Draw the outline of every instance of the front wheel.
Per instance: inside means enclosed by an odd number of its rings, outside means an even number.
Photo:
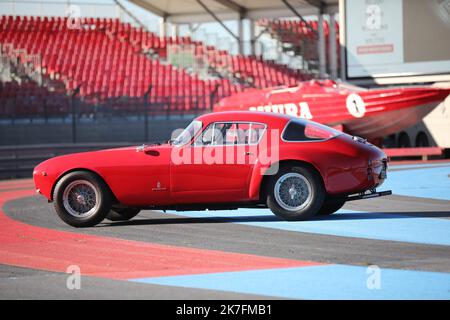
[[[305,166],[289,166],[281,169],[270,181],[268,185],[267,195],[267,205],[274,214],[286,220],[305,220],[310,218],[316,214],[322,206],[325,194],[322,180],[319,174],[313,170]]]
[[[53,195],[55,209],[59,217],[68,224],[74,227],[90,227],[102,222],[110,210],[112,202],[112,196],[110,190],[103,180],[93,173],[84,171],[75,171],[63,176],[58,182],[55,187],[54,196]]]

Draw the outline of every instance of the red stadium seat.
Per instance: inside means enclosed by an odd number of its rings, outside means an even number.
[[[1,16],[0,27],[0,45],[9,44],[13,50],[8,51],[11,57],[19,54],[41,56],[41,61],[33,66],[42,70],[43,76],[61,81],[68,93],[80,86],[80,96],[88,100],[97,95],[101,99],[111,100],[126,97],[133,99],[142,99],[148,88],[152,87],[150,102],[168,102],[174,110],[185,111],[210,108],[210,95],[219,83],[218,98],[244,90],[248,85],[260,87],[275,86],[282,84],[292,85],[308,77],[307,76],[273,62],[262,61],[261,57],[237,55],[233,56],[226,52],[193,40],[189,37],[163,38],[139,28],[135,28],[116,19],[94,18],[83,18],[81,24],[73,24],[67,18],[57,17],[25,17]],[[185,70],[176,68],[169,64],[163,64],[157,59],[150,58],[147,53],[158,54],[161,59],[167,57],[167,44],[193,44],[196,55],[206,57],[209,67],[217,70],[226,75],[231,74],[233,79],[238,79],[240,83],[234,83],[228,78],[213,80],[201,80],[194,74],[188,74]],[[275,29],[290,29],[305,33],[307,29],[301,23],[282,21],[274,23],[264,19],[263,23]],[[126,102],[116,102],[116,106],[126,108]],[[50,93],[45,90],[39,93],[39,99]],[[2,96],[12,92],[3,90]]]

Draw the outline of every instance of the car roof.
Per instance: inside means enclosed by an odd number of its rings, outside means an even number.
[[[198,120],[206,124],[214,122],[224,121],[228,122],[233,121],[257,122],[264,123],[271,126],[283,126],[294,117],[277,113],[266,112],[250,111],[224,111],[222,112],[215,112],[202,115],[196,118]]]

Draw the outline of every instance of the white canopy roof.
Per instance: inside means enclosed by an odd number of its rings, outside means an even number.
[[[174,23],[206,22],[214,20],[211,16],[202,6],[199,1],[203,4],[222,20],[236,19],[240,16],[251,19],[268,18],[277,18],[289,16],[294,16],[293,12],[280,0],[180,0],[129,0],[143,8]],[[288,0],[289,4],[293,6],[299,12],[303,15],[317,14],[321,5],[324,12],[333,13],[338,12],[338,6],[339,0]]]

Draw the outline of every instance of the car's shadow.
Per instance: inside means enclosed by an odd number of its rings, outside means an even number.
[[[187,217],[170,215],[172,217],[164,218],[137,218],[132,220],[119,222],[103,222],[99,227],[129,226],[150,225],[194,224],[221,223],[256,223],[275,222],[298,223],[302,223],[302,221],[288,222],[281,219],[274,215],[229,216],[211,217],[207,216],[203,217]],[[361,220],[395,219],[428,218],[450,218],[450,211],[440,211],[436,212],[369,212],[353,213],[345,212],[328,216],[320,216],[307,221],[338,221]]]

